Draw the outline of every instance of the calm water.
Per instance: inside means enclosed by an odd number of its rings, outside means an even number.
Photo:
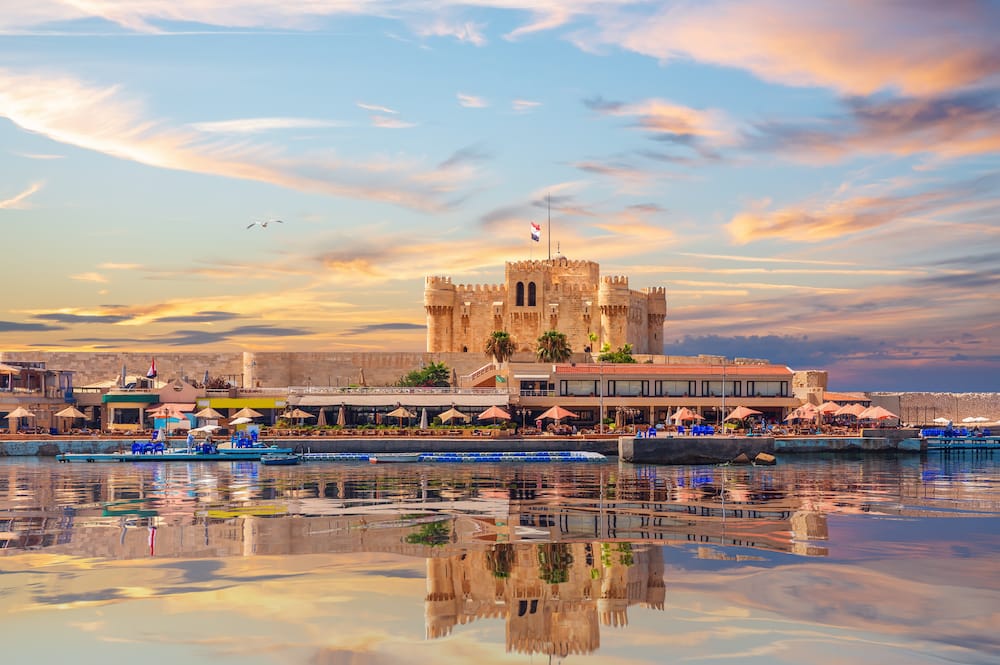
[[[966,453],[924,457],[784,458],[774,467],[644,467],[623,465],[348,465],[322,462],[278,469],[250,463],[61,465],[47,460],[0,460],[0,652],[7,663],[267,664],[517,663],[1000,663],[1000,453]]]

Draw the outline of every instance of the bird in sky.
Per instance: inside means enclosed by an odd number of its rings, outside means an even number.
[[[284,224],[283,220],[279,220],[275,219],[276,220],[267,220],[260,222],[254,221],[245,228],[249,229],[255,226],[259,226],[263,228],[267,228],[269,224],[274,223]]]

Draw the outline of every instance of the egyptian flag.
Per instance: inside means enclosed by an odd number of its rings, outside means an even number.
[[[151,364],[146,376],[151,379],[157,377],[157,372],[155,362],[155,358],[151,359]]]
[[[539,224],[531,222],[531,239],[537,242],[540,242],[541,234],[541,228]]]

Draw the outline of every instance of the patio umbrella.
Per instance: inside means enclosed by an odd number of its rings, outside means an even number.
[[[263,417],[263,414],[254,410],[248,407],[241,409],[230,416],[233,418],[242,418],[240,417],[254,418]]]
[[[342,427],[346,426],[346,412],[345,405],[342,404],[339,408],[338,412],[337,421],[338,426]]]
[[[9,375],[20,374],[21,370],[20,368],[2,363],[0,363],[0,374],[7,374]]]
[[[317,427],[326,427],[327,425],[326,413],[326,409],[321,407],[318,412]]]
[[[564,418],[577,418],[580,416],[557,405],[552,407],[540,415],[537,419],[542,419],[549,418],[554,419],[557,423]]]
[[[742,406],[738,406],[724,418],[724,421],[733,420],[743,420],[752,415],[762,415],[762,412]]]
[[[9,431],[12,433],[16,433],[19,421],[22,418],[31,417],[31,418],[35,417],[35,414],[19,406],[14,410],[9,413],[6,417],[9,423]]]
[[[511,417],[509,413],[498,406],[495,405],[490,407],[478,415],[477,419],[481,420],[492,419],[495,425],[497,420],[501,419],[505,420],[509,420]]]
[[[307,418],[314,418],[315,416],[311,414],[300,409],[297,408],[291,411],[288,411],[282,414],[282,417],[290,420],[294,419],[299,421],[298,425],[302,425],[302,421]]]
[[[442,423],[446,423],[456,419],[461,419],[466,423],[471,417],[453,407],[439,415],[439,417]]]
[[[85,414],[73,406],[70,406],[54,414],[56,417],[76,419],[77,418],[86,418],[86,414]]]
[[[210,407],[207,407],[194,414],[196,418],[213,419],[218,419],[226,417],[214,409]]]
[[[359,386],[364,387],[366,387],[366,382],[364,373],[364,369],[362,366],[359,370],[359,378],[358,382]]]
[[[898,418],[898,415],[892,413],[880,406],[873,406],[863,412],[859,415],[859,419],[869,419],[880,420]]]
[[[413,418],[417,415],[404,407],[401,406],[385,415],[389,417],[394,417],[398,418],[400,427],[402,424],[402,419],[404,418],[409,419]]]
[[[951,419],[944,417],[938,417],[933,419],[933,422],[937,424],[941,424],[946,425],[952,423]]]
[[[686,407],[682,407],[670,417],[670,420],[677,424],[689,421],[698,420],[704,420],[704,417],[694,412]]]
[[[865,410],[865,407],[857,403],[852,403],[839,408],[833,415],[852,415],[856,417]]]
[[[421,414],[420,418],[419,427],[421,429],[428,429],[428,418],[426,406],[421,409]]]
[[[240,417],[229,421],[229,425],[239,425],[251,423],[254,419],[247,417]]]
[[[817,409],[821,414],[826,415],[835,414],[841,407],[836,403],[831,401],[827,401],[820,405]]]

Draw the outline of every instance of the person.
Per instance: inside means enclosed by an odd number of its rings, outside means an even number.
[[[186,438],[186,446],[188,451],[190,451],[194,444],[195,437],[193,433],[189,431]]]

